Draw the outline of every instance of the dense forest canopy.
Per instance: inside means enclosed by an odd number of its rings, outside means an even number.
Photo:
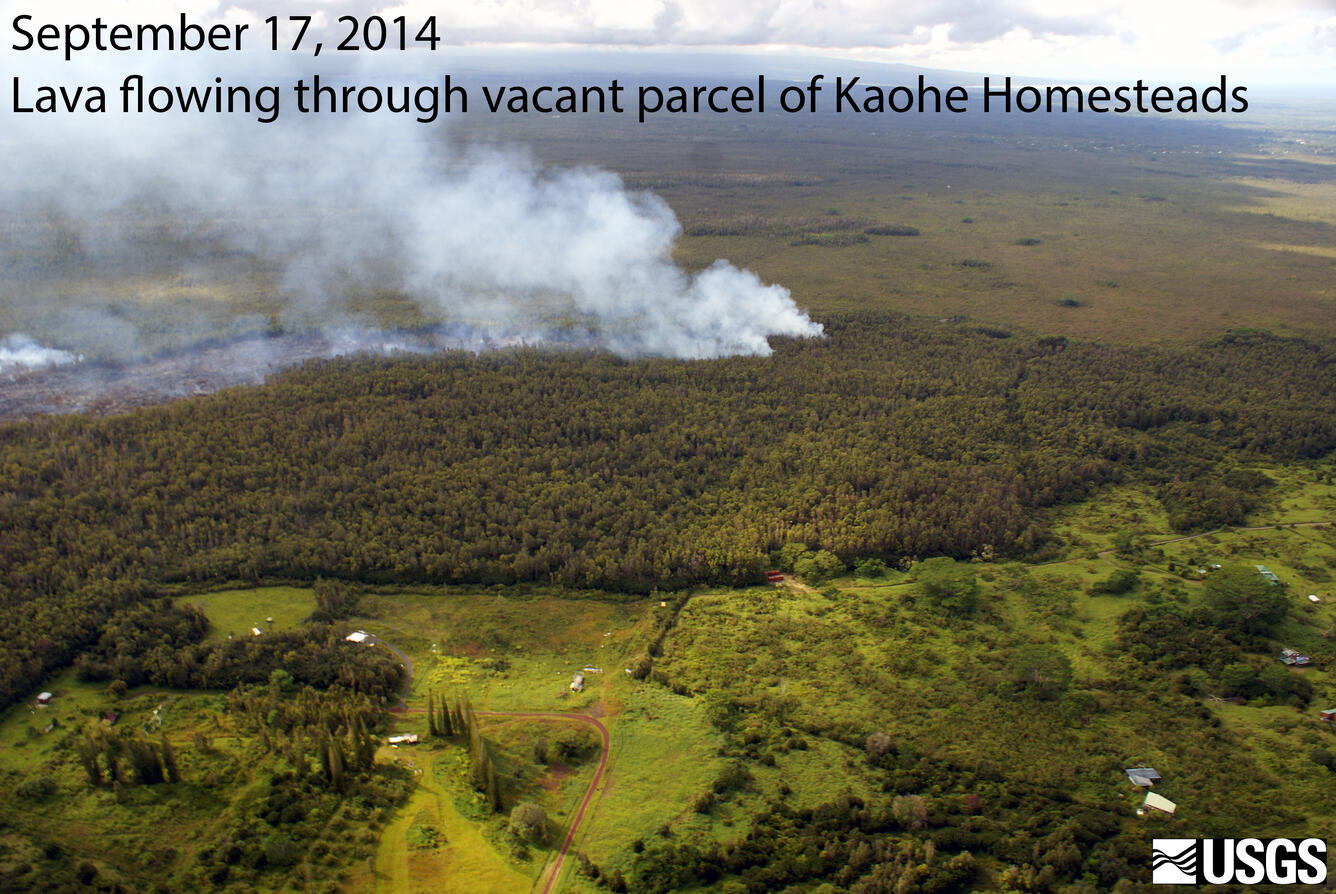
[[[1336,344],[1241,333],[1198,347],[1137,348],[1025,337],[960,321],[923,322],[877,314],[850,314],[826,319],[826,339],[777,342],[774,357],[705,361],[623,360],[596,353],[529,350],[392,359],[348,358],[306,365],[260,388],[243,388],[109,418],[51,417],[0,427],[0,621],[7,629],[0,693],[8,703],[93,641],[109,614],[177,581],[326,577],[373,582],[544,582],[636,592],[702,582],[743,583],[759,580],[773,550],[795,541],[849,559],[1038,554],[1052,550],[1044,508],[1085,497],[1100,484],[1131,476],[1155,486],[1182,527],[1237,523],[1260,496],[1264,476],[1228,474],[1241,460],[1317,457],[1336,447]]]

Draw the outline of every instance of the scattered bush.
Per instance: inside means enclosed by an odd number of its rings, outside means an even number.
[[[57,791],[56,782],[46,775],[37,775],[20,783],[14,791],[23,799],[33,801],[39,801],[51,796]]]
[[[867,235],[863,233],[855,233],[839,232],[837,233],[819,233],[805,234],[791,241],[790,246],[803,246],[810,245],[826,247],[843,247],[858,244],[866,243],[870,241]]]

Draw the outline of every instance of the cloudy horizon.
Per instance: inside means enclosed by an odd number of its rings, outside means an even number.
[[[1039,78],[1096,81],[1147,79],[1204,80],[1227,74],[1242,84],[1336,86],[1336,0],[1190,0],[1172,5],[1146,0],[1102,0],[1078,10],[1050,0],[910,0],[891,9],[873,0],[771,0],[761,3],[726,0],[500,0],[448,5],[418,0],[389,4],[352,0],[329,0],[301,9],[271,0],[164,2],[160,0],[61,0],[36,10],[4,0],[6,26],[18,13],[33,13],[36,22],[105,21],[173,21],[181,11],[198,20],[250,23],[255,36],[266,16],[312,13],[315,27],[333,27],[339,15],[405,16],[410,23],[436,14],[444,49],[494,50],[633,51],[653,55],[693,52],[727,53],[774,58],[816,56],[983,73],[1011,73]]]

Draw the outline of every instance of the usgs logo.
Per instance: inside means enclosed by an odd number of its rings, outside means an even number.
[[[1152,840],[1152,884],[1323,884],[1327,879],[1326,844],[1322,839],[1156,839]]]

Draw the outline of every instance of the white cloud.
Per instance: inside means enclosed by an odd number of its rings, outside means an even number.
[[[1328,0],[1183,0],[1104,0],[1078,5],[1050,0],[908,0],[894,4],[879,0],[490,0],[445,4],[430,0],[382,4],[360,0],[320,0],[301,11],[275,0],[184,0],[60,0],[38,7],[40,19],[173,20],[181,12],[203,19],[261,22],[266,15],[311,12],[332,25],[339,15],[405,15],[411,23],[435,14],[446,45],[514,45],[739,49],[746,48],[782,49],[986,72],[1006,71],[1055,78],[1209,77],[1224,73],[1261,81],[1336,84],[1336,64],[1330,47],[1336,28],[1336,4]],[[6,23],[20,10],[15,0],[4,0]]]

